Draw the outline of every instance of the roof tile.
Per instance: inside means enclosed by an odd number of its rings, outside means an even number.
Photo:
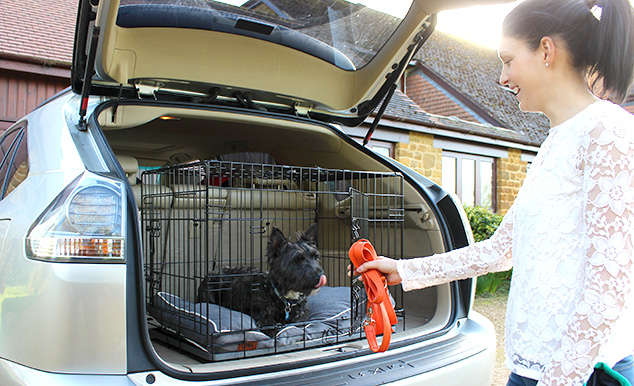
[[[426,80],[419,74],[413,74],[407,78],[407,95],[425,111],[432,114],[457,117],[457,118],[472,122],[479,122],[476,118],[457,103],[455,102],[441,91]]]
[[[436,30],[415,57],[481,107],[494,118],[503,123],[506,128],[527,136],[536,144],[541,144],[546,137],[550,126],[548,119],[542,114],[521,112],[518,107],[518,102],[512,94],[501,89],[498,82],[501,66],[499,59],[495,50],[469,42]]]
[[[430,114],[426,112],[406,95],[399,90],[396,90],[384,113],[384,118],[397,121],[408,121],[420,124],[429,127],[437,127],[471,134],[482,135],[491,138],[504,139],[522,143],[531,143],[531,139],[524,134],[503,128],[496,127],[486,124],[470,122],[453,117],[447,117],[438,115]]]
[[[78,5],[78,0],[1,0],[0,5],[0,46],[0,56],[7,54],[22,57],[28,60],[35,59],[44,63],[55,63],[65,67],[70,66],[72,59],[73,43]]]

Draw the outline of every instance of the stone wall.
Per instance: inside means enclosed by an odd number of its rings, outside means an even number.
[[[504,214],[509,210],[514,200],[517,195],[526,175],[527,169],[527,162],[521,161],[521,151],[517,149],[508,149],[508,158],[498,158],[496,167],[497,171],[497,213]]]
[[[442,170],[441,166],[442,160],[442,149],[433,148],[433,135],[414,132],[410,132],[409,137],[409,143],[397,143],[395,151],[395,159],[426,177],[437,184],[441,184],[441,178]]]
[[[409,143],[397,143],[395,151],[395,159],[438,184],[442,182],[442,149],[433,148],[433,135],[414,132],[409,133]],[[508,149],[508,158],[498,158],[496,162],[496,187],[497,213],[504,215],[511,206],[526,175],[527,163],[521,160],[521,150]]]

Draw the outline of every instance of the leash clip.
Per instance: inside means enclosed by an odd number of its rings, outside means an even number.
[[[365,317],[363,322],[363,326],[367,326],[372,324],[376,324],[376,322],[372,317],[373,309],[370,307],[368,307],[367,310],[366,317]]]

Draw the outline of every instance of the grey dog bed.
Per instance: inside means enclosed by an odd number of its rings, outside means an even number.
[[[310,316],[309,321],[286,326],[280,329],[273,338],[258,329],[255,321],[248,315],[213,304],[205,303],[190,303],[174,295],[164,292],[157,293],[153,298],[153,303],[148,309],[151,316],[164,327],[194,342],[209,352],[229,352],[288,346],[298,343],[315,342],[328,342],[350,332],[350,287],[322,287],[317,294],[307,297],[310,307]]]

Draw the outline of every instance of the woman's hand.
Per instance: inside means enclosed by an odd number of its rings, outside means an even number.
[[[386,279],[388,285],[395,285],[401,283],[402,279],[398,273],[397,268],[397,260],[392,259],[382,256],[378,256],[376,260],[366,262],[354,270],[352,274],[360,274],[367,271],[372,269],[376,269],[384,275]],[[351,266],[348,267],[350,270]]]

